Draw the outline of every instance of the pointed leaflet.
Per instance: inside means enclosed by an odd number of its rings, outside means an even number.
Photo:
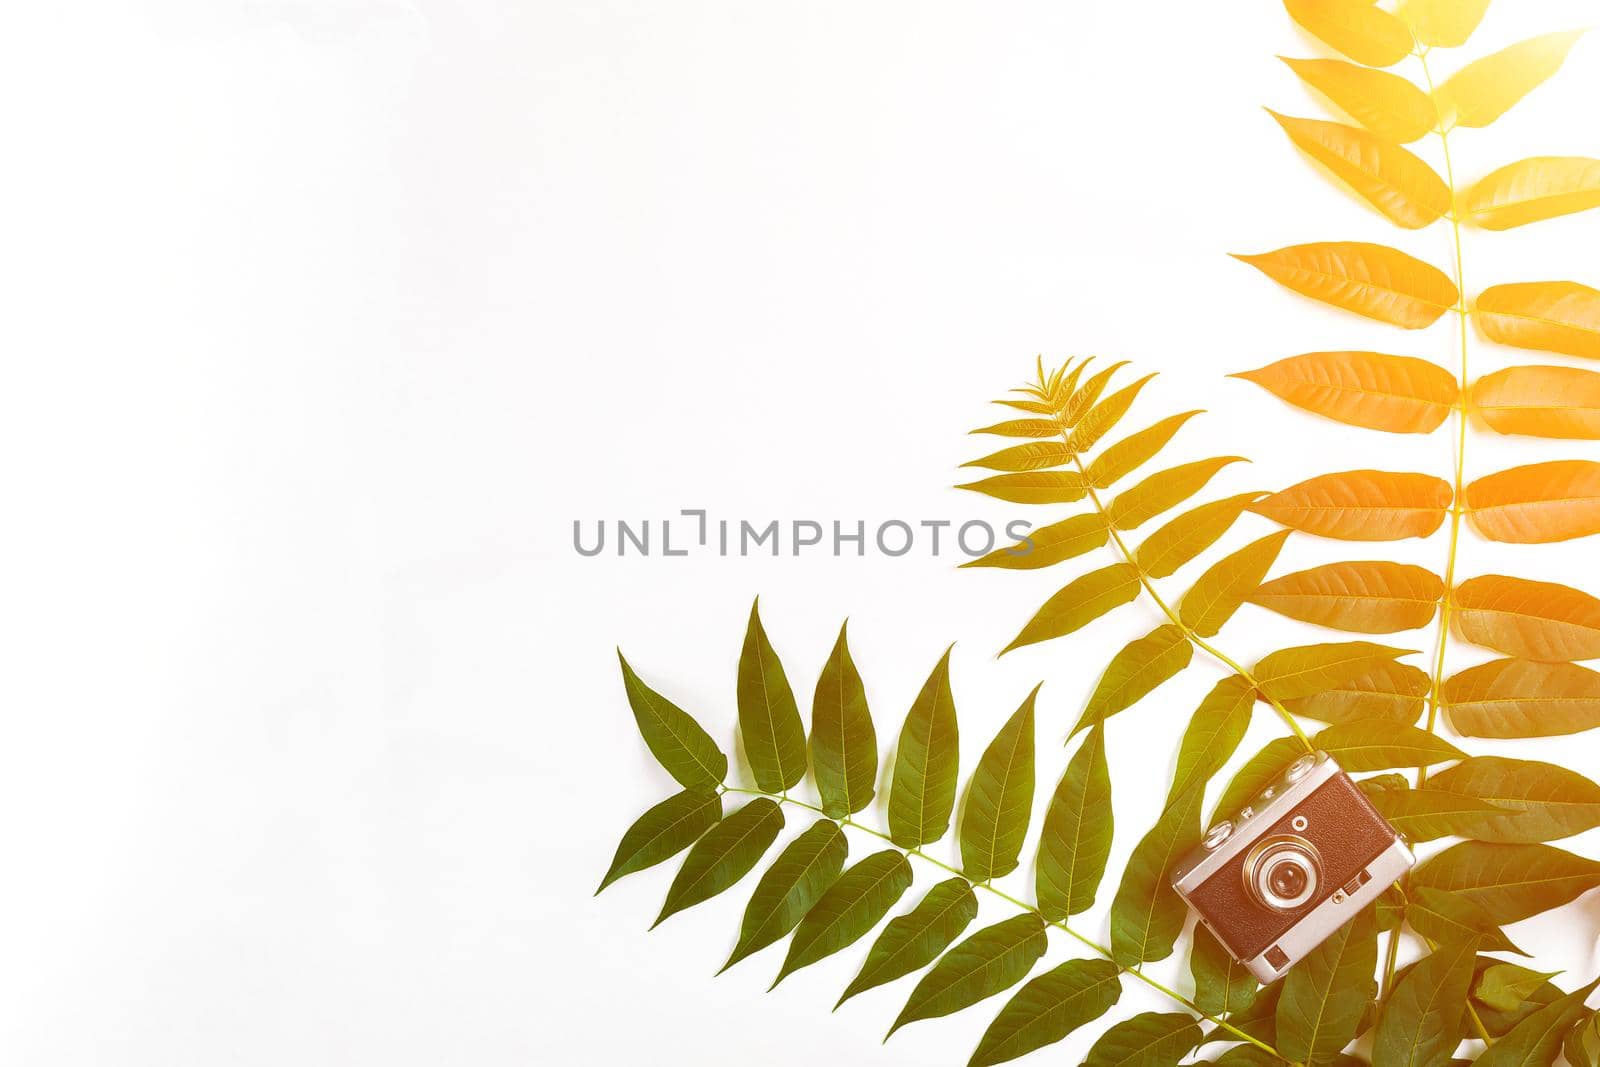
[[[1389,541],[1429,536],[1442,525],[1454,492],[1448,482],[1428,474],[1358,470],[1319,476],[1296,484],[1253,505],[1251,510],[1285,526],[1320,536],[1353,541]]]
[[[911,1022],[944,1016],[963,1009],[1012,986],[1022,979],[1043,954],[1046,946],[1045,924],[1039,916],[1029,913],[1011,918],[978,931],[946,953],[920,981],[889,1031],[890,1035]]]
[[[1522,544],[1552,543],[1600,533],[1600,462],[1568,460],[1522,466],[1483,477],[1465,487],[1464,496],[1471,520],[1478,532],[1491,541]]]
[[[1496,925],[1516,922],[1563,905],[1600,884],[1600,864],[1549,845],[1468,842],[1459,843],[1415,867],[1411,884],[1454,893],[1480,907]]]
[[[1078,1028],[1106,1013],[1120,999],[1120,972],[1114,963],[1098,959],[1073,959],[1030,981],[1008,1002],[987,1029],[969,1062],[969,1067],[981,1067],[1006,1062],[1059,1041]]]
[[[1033,442],[1011,447],[982,458],[964,463],[962,467],[974,467],[1006,472],[1028,472],[1061,466],[1071,461],[1073,453],[1063,441]]]
[[[1466,754],[1435,734],[1417,727],[1384,720],[1358,720],[1327,727],[1313,738],[1318,747],[1335,756],[1343,769],[1350,772],[1376,771],[1397,768],[1423,767],[1464,758]]]
[[[1600,786],[1574,771],[1548,763],[1491,756],[1468,758],[1430,779],[1429,786],[1491,803],[1503,811],[1476,824],[1472,835],[1476,840],[1506,842],[1539,842],[1565,838],[1600,825]]]
[[[1568,1034],[1563,1043],[1563,1049],[1570,1067],[1596,1067],[1600,1062],[1600,1013],[1589,1012]]]
[[[1060,433],[1060,424],[1053,419],[1036,418],[1009,420],[970,431],[970,435],[983,434],[1008,437],[1042,439],[1057,437]]]
[[[1561,972],[1539,972],[1511,963],[1497,963],[1490,966],[1480,975],[1472,992],[1473,998],[1483,1004],[1499,1011],[1516,1011],[1529,1001],[1534,993]]]
[[[1248,728],[1256,694],[1248,680],[1238,674],[1220,680],[1204,699],[1193,715],[1182,739],[1173,778],[1165,803],[1170,807],[1188,790],[1202,790],[1233,754]]]
[[[1600,374],[1582,369],[1547,366],[1521,366],[1505,368],[1479,379],[1471,388],[1472,405],[1487,426],[1499,433],[1563,439],[1600,440]]]
[[[620,878],[663,862],[695,842],[721,818],[722,809],[721,798],[717,793],[685,790],[650,808],[626,831],[596,894]]]
[[[1187,917],[1187,907],[1171,885],[1167,874],[1173,863],[1197,845],[1200,837],[1199,812],[1203,789],[1193,786],[1165,809],[1155,825],[1134,848],[1111,906],[1110,920],[1112,957],[1124,967],[1134,967],[1146,961],[1165,959],[1170,955]]]
[[[1444,1067],[1465,1034],[1465,1008],[1476,957],[1477,939],[1441,946],[1413,967],[1383,1002],[1376,1029],[1372,1054],[1374,1067]]]
[[[1103,675],[1073,733],[1083,729],[1131,706],[1187,667],[1193,657],[1193,647],[1182,628],[1166,624],[1125,646],[1113,659]]]
[[[1377,961],[1376,930],[1373,909],[1368,906],[1292,968],[1285,977],[1276,1013],[1276,1047],[1283,1058],[1302,1063],[1330,1060],[1354,1038],[1367,1005]]]
[[[1469,64],[1440,86],[1437,96],[1441,113],[1451,125],[1478,128],[1488,126],[1556,72],[1583,31],[1570,31],[1531,38]]]
[[[1147,1012],[1118,1023],[1105,1032],[1091,1048],[1083,1067],[1176,1067],[1186,1054],[1200,1043],[1203,1034],[1193,1016],[1183,1013],[1161,1013]]]
[[[1600,727],[1600,673],[1570,663],[1543,663],[1514,659],[1500,659],[1460,672],[1443,683],[1441,698],[1455,732],[1469,737],[1512,738],[1567,735]]]
[[[690,851],[670,887],[661,911],[651,928],[679,911],[704,901],[726,890],[749,873],[776,838],[784,823],[782,811],[776,802],[762,796],[752,801],[716,825],[698,841]]]
[[[772,983],[774,987],[791,973],[848,947],[874,927],[912,884],[913,873],[906,857],[895,849],[885,849],[867,857],[844,872],[805,915],[796,930],[780,972]]]
[[[1107,864],[1113,835],[1111,788],[1104,746],[1104,729],[1098,724],[1091,729],[1060,780],[1045,815],[1037,860],[1036,894],[1041,915],[1054,923],[1091,908]]]
[[[1433,224],[1450,209],[1451,189],[1428,164],[1406,149],[1359,128],[1333,122],[1284,116],[1268,110],[1294,143],[1402,229],[1418,229]]]
[[[1153,474],[1117,497],[1109,506],[1107,516],[1112,525],[1119,529],[1133,529],[1198,493],[1222,468],[1237,462],[1246,462],[1243,457],[1229,456],[1196,461]]]
[[[1225,949],[1207,927],[1197,924],[1194,931],[1190,967],[1195,987],[1195,1003],[1199,1010],[1213,1016],[1229,1015],[1246,1009],[1256,997],[1259,986],[1252,974]]]
[[[1033,530],[1020,542],[996,550],[960,566],[964,568],[989,567],[1019,570],[1041,569],[1081,555],[1107,544],[1108,534],[1105,523],[1099,514],[1090,512]]]
[[[1162,578],[1170,575],[1205,551],[1229,530],[1246,508],[1265,494],[1255,492],[1242,494],[1201,505],[1170,520],[1145,539],[1135,554],[1139,566],[1149,578]]]
[[[944,837],[956,798],[959,750],[957,718],[949,681],[950,649],[946,650],[914,701],[899,737],[888,807],[888,822],[893,843],[908,850]]]
[[[1181,621],[1203,637],[1214,636],[1239,608],[1272,566],[1290,533],[1286,530],[1266,536],[1223,558],[1209,568],[1190,589],[1178,607]]]
[[[1600,360],[1600,291],[1575,282],[1553,281],[1497,285],[1483,292],[1475,301],[1475,316],[1486,336],[1496,342],[1523,348]]]
[[[1139,572],[1125,563],[1117,563],[1086,574],[1064,587],[1048,600],[1002,653],[1024,646],[1067,635],[1114,609],[1135,599],[1140,589]]]
[[[831,819],[841,819],[865,808],[872,799],[877,773],[877,740],[862,681],[848,650],[846,627],[842,626],[835,646],[817,684],[813,706],[813,723],[810,741],[812,764],[824,811]]]
[[[1423,627],[1433,619],[1445,591],[1443,580],[1420,566],[1377,561],[1361,561],[1329,564],[1284,576],[1261,585],[1249,598],[1250,602],[1292,618],[1335,629],[1372,634],[1391,633]]]
[[[1369,718],[1379,718],[1411,724],[1418,721],[1431,686],[1429,674],[1414,666],[1387,660],[1375,663],[1362,672],[1308,696],[1282,701],[1286,709],[1296,715],[1333,723]]]
[[[766,793],[780,793],[798,784],[805,777],[807,761],[805,732],[792,691],[779,658],[772,647],[759,617],[759,605],[757,601],[752,606],[746,637],[738,668],[737,696],[739,724],[746,754],[758,787]]]
[[[1493,804],[1467,796],[1443,791],[1430,780],[1426,787],[1413,790],[1408,788],[1377,790],[1369,793],[1369,800],[1382,816],[1413,843],[1432,841],[1447,836],[1478,838],[1489,817],[1498,811]]]
[[[1465,44],[1480,24],[1489,5],[1489,0],[1402,0],[1395,13],[1411,28],[1417,42],[1432,47],[1456,48]]]
[[[672,777],[688,790],[707,791],[720,784],[726,776],[727,759],[705,731],[692,717],[644,684],[618,651],[626,692],[640,732],[651,752]]]
[[[1034,688],[982,755],[971,780],[959,834],[963,873],[974,883],[984,883],[1015,870],[1027,830],[1034,791],[1034,713],[1038,687]]]
[[[1088,493],[1082,476],[1077,471],[1039,471],[1028,473],[999,475],[971,483],[960,484],[956,487],[1012,503],[1029,504],[1073,503],[1081,499]]]
[[[1563,662],[1600,658],[1600,600],[1578,590],[1555,584],[1489,574],[1471,579],[1458,586],[1453,595],[1459,632],[1464,639],[1511,656],[1544,662]]]
[[[1280,57],[1299,77],[1376,135],[1397,144],[1408,144],[1421,138],[1434,129],[1438,119],[1433,105],[1426,93],[1401,76],[1332,59],[1295,59]]]
[[[1550,982],[1545,982],[1537,987],[1515,1010],[1502,1011],[1474,999],[1474,1006],[1488,1033],[1495,1038],[1501,1037],[1541,1008],[1561,999],[1563,992]],[[1490,968],[1503,965],[1502,961],[1491,957],[1480,955],[1476,967],[1475,984],[1482,982],[1484,976]]]
[[[1285,359],[1256,370],[1231,375],[1253,382],[1298,407],[1350,425],[1396,433],[1428,433],[1439,427],[1449,416],[1460,395],[1454,375],[1423,359],[1364,351],[1312,352]]]
[[[1072,447],[1079,452],[1087,452],[1126,414],[1138,394],[1156,375],[1150,374],[1123,388],[1089,410],[1074,429],[1071,439]]]
[[[1090,465],[1087,472],[1089,483],[1098,488],[1107,488],[1158,454],[1186,422],[1201,411],[1195,410],[1171,416],[1108,447]]]
[[[954,877],[935,885],[911,912],[891,920],[874,943],[863,966],[834,1007],[859,993],[918,970],[930,963],[953,942],[978,914],[978,903],[970,885],[964,878]]]
[[[1412,51],[1411,31],[1397,17],[1365,0],[1285,0],[1285,6],[1290,16],[1307,31],[1353,60],[1371,67],[1388,67],[1398,62]]]
[[[1112,378],[1119,370],[1128,365],[1128,361],[1119,361],[1101,370],[1087,380],[1082,387],[1072,391],[1070,399],[1062,408],[1061,415],[1063,423],[1070,427],[1074,427],[1087,418]],[[1127,411],[1124,404],[1116,416],[1120,418],[1121,413]]]
[[[1600,160],[1577,157],[1536,157],[1512,164],[1485,177],[1467,195],[1464,205],[1465,218],[1481,227],[1492,230],[1504,230],[1600,207]]]
[[[1406,650],[1359,641],[1353,642],[1290,647],[1270,654],[1258,662],[1253,673],[1262,690],[1276,699],[1285,700],[1311,695],[1380,664],[1408,654]]]
[[[1268,253],[1234,256],[1301,295],[1406,329],[1420,329],[1431,325],[1460,300],[1459,290],[1443,271],[1396,249],[1363,242],[1321,242],[1287,247]]]
[[[743,916],[739,939],[723,970],[787,935],[838,878],[847,858],[848,846],[842,828],[830,819],[821,819],[787,846],[759,881]]]
[[[1405,920],[1418,934],[1436,944],[1446,944],[1474,938],[1483,950],[1527,955],[1501,932],[1499,927],[1480,907],[1461,897],[1428,887],[1414,887],[1406,900]]]
[[[1560,1051],[1563,1038],[1586,1012],[1584,1002],[1598,983],[1593,982],[1571,993],[1529,1015],[1475,1061],[1478,1067],[1544,1067],[1555,1062]]]

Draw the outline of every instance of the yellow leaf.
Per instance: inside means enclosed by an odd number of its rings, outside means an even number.
[[[1153,474],[1118,496],[1108,508],[1108,518],[1117,529],[1133,529],[1197,493],[1223,468],[1237,462],[1247,462],[1243,457],[1229,456],[1196,461]]]
[[[1600,291],[1571,281],[1513,283],[1492,287],[1480,295],[1476,303],[1477,319],[1486,336],[1497,342],[1525,348],[1600,360]]]
[[[1000,471],[1025,472],[1060,466],[1071,461],[1073,453],[1063,441],[1037,442],[1014,446],[962,465]]]
[[[1582,369],[1551,366],[1522,366],[1506,368],[1479,379],[1471,390],[1472,403],[1487,425],[1496,432],[1552,438],[1591,440],[1600,439],[1600,374]]]
[[[1225,557],[1204,572],[1183,598],[1179,611],[1180,619],[1199,635],[1208,637],[1216,634],[1258,585],[1275,561],[1290,532],[1285,530],[1264,537]]]
[[[1451,208],[1451,191],[1443,179],[1425,162],[1406,149],[1360,129],[1338,123],[1280,115],[1268,110],[1294,143],[1403,229],[1417,229],[1433,224]]]
[[[1377,634],[1396,632],[1424,627],[1434,616],[1446,589],[1441,578],[1422,567],[1380,561],[1337,562],[1287,575],[1261,585],[1249,598],[1250,602],[1296,619],[1340,630]]]
[[[1453,596],[1458,627],[1464,640],[1516,657],[1543,662],[1564,662],[1600,658],[1600,600],[1568,586],[1498,575],[1488,575],[1468,580],[1457,587]]]
[[[1071,439],[1073,448],[1079,452],[1088,452],[1127,413],[1138,394],[1156,375],[1152,373],[1132,383],[1098,403],[1083,416],[1073,431]]]
[[[1087,491],[1081,475],[1074,471],[1040,471],[1001,475],[970,483],[961,484],[956,487],[1013,503],[1030,504],[1071,503],[1083,498]]]
[[[1128,708],[1187,667],[1192,658],[1194,647],[1180,627],[1166,624],[1125,646],[1112,660],[1094,691],[1080,720],[1073,730],[1073,734]]]
[[[1104,521],[1098,513],[1091,512],[1034,530],[1023,540],[961,565],[965,568],[996,568],[1018,570],[1040,569],[1082,555],[1108,542],[1108,532]]]
[[[1332,59],[1295,59],[1280,57],[1300,78],[1373,133],[1397,144],[1407,144],[1420,139],[1436,127],[1438,118],[1434,105],[1425,92],[1401,76]]]
[[[1089,412],[1113,377],[1119,370],[1128,365],[1128,361],[1121,361],[1105,368],[1086,381],[1083,386],[1072,391],[1061,409],[1061,419],[1068,428],[1075,426]],[[1089,360],[1082,366],[1087,367]]]
[[[1442,85],[1438,92],[1440,111],[1455,126],[1480,128],[1488,126],[1560,69],[1571,48],[1585,31],[1569,31],[1535,37],[1473,62],[1458,72]]]
[[[1567,735],[1600,727],[1600,674],[1572,663],[1541,663],[1517,659],[1501,659],[1462,671],[1446,681],[1440,694],[1454,730],[1467,737],[1514,738]]]
[[[1051,419],[1020,419],[1006,421],[971,431],[971,434],[983,434],[1019,438],[1050,438],[1059,436],[1062,431],[1060,424]]]
[[[1356,541],[1386,541],[1429,536],[1440,527],[1453,497],[1450,484],[1432,475],[1362,470],[1318,476],[1281,491],[1252,506],[1253,511],[1286,526],[1321,536]]]
[[[1489,540],[1508,543],[1535,544],[1558,542],[1600,533],[1600,462],[1571,460],[1547,462],[1510,469],[1480,478],[1465,488],[1465,502],[1474,526]]]
[[[1535,157],[1515,163],[1494,172],[1483,179],[1470,191],[1465,202],[1465,217],[1486,230],[1504,230],[1600,207],[1600,160],[1577,157]]]
[[[1409,54],[1413,46],[1411,32],[1397,17],[1377,7],[1369,0],[1285,0],[1285,7],[1292,18],[1309,32],[1346,56],[1368,66],[1381,67],[1391,66]]]
[[[1482,21],[1490,0],[1404,0],[1396,13],[1411,29],[1417,41],[1432,47],[1456,48],[1464,45]]]
[[[1430,326],[1458,302],[1460,295],[1452,280],[1439,269],[1388,246],[1358,242],[1325,242],[1286,247],[1270,253],[1234,256],[1258,269],[1284,286],[1308,297],[1410,330]]]
[[[1373,665],[1361,673],[1308,696],[1284,701],[1284,707],[1293,714],[1332,723],[1372,718],[1386,719],[1411,724],[1419,718],[1431,686],[1430,675],[1415,666],[1384,660]]]
[[[1183,424],[1201,412],[1194,410],[1171,416],[1108,447],[1089,467],[1087,473],[1090,484],[1098,488],[1106,488],[1156,455],[1172,438]]]
[[[1397,433],[1430,433],[1447,419],[1460,394],[1454,375],[1423,359],[1361,351],[1344,352],[1320,352],[1291,357],[1259,369],[1232,375],[1258,384],[1291,404],[1347,424]]]
[[[1382,664],[1412,653],[1408,650],[1359,641],[1288,648],[1267,655],[1257,664],[1254,673],[1262,691],[1279,700],[1290,700],[1313,695]]]
[[[1265,494],[1252,492],[1203,504],[1169,521],[1146,538],[1135,554],[1141,569],[1152,579],[1169,576],[1211,546],[1228,531],[1247,507]]]
[[[1114,609],[1135,599],[1140,589],[1139,573],[1126,563],[1119,563],[1083,575],[1059,591],[1047,601],[1001,654],[1020,647],[1067,635]]]

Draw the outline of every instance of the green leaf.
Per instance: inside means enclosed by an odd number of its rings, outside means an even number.
[[[997,568],[1015,570],[1033,570],[1051,566],[1082,555],[1106,544],[1109,536],[1105,522],[1098,513],[1090,512],[1033,530],[1023,540],[962,564],[962,568]]]
[[[1501,1037],[1538,1010],[1560,999],[1565,994],[1553,984],[1546,982],[1535,990],[1522,1004],[1512,1011],[1502,1011],[1475,1001],[1475,1009],[1488,1034],[1495,1038]],[[1499,965],[1504,961],[1480,954],[1475,970],[1474,986],[1490,967]]]
[[[972,778],[959,835],[963,872],[974,883],[984,883],[1015,870],[1029,824],[1034,788],[1034,720],[1037,686],[1012,716],[982,756]]]
[[[1097,488],[1107,488],[1158,454],[1188,419],[1202,412],[1194,410],[1170,416],[1108,447],[1088,468],[1088,481]]]
[[[626,831],[596,894],[620,878],[663,862],[694,843],[722,817],[721,797],[716,793],[685,790],[650,808]]]
[[[1248,1008],[1259,991],[1259,984],[1252,974],[1225,949],[1205,925],[1196,924],[1189,967],[1195,984],[1195,1002],[1200,1011],[1213,1016],[1230,1015]]]
[[[1075,471],[1037,471],[1024,473],[998,475],[970,483],[960,484],[955,487],[1012,503],[1027,504],[1056,504],[1073,503],[1087,496],[1087,487],[1081,475]]]
[[[776,838],[785,821],[779,804],[762,796],[752,801],[716,825],[693,846],[675,877],[652,929],[671,915],[716,896],[742,879],[757,863]]]
[[[1127,563],[1118,563],[1090,572],[1071,582],[1048,600],[1001,654],[1024,646],[1067,635],[1114,609],[1135,599],[1140,589],[1138,572]]]
[[[1404,979],[1397,983],[1383,1005],[1378,1020],[1372,1052],[1374,1067],[1444,1067],[1463,1038],[1465,1026],[1464,1009],[1476,957],[1475,939],[1438,948],[1413,967]]]
[[[1223,468],[1237,462],[1246,462],[1243,457],[1229,456],[1195,461],[1155,473],[1115,498],[1108,508],[1108,518],[1114,527],[1124,530],[1133,529],[1195,495]]]
[[[946,650],[929,676],[908,713],[899,737],[888,807],[888,822],[892,841],[901,848],[912,849],[944,837],[956,798],[958,770],[958,724],[949,679],[950,648]]]
[[[1073,757],[1057,787],[1045,815],[1036,869],[1036,891],[1039,908],[1047,920],[1058,921],[1090,909],[1107,864],[1113,835],[1111,787],[1104,746],[1104,728],[1096,724]]]
[[[919,982],[885,1038],[911,1022],[952,1014],[1006,989],[1020,981],[1043,954],[1047,946],[1044,921],[1036,914],[1026,913],[979,930],[946,953]]]
[[[1589,1012],[1569,1033],[1562,1045],[1569,1067],[1597,1067],[1600,1063],[1600,1014]]]
[[[1141,569],[1151,578],[1162,578],[1172,574],[1199,555],[1221,538],[1235,523],[1247,507],[1265,495],[1256,491],[1203,504],[1170,520],[1145,539],[1136,552],[1136,558]]]
[[[1255,700],[1255,690],[1245,678],[1235,674],[1218,682],[1204,699],[1192,717],[1181,742],[1174,778],[1166,799],[1168,807],[1181,795],[1192,787],[1202,789],[1235,752],[1248,727]]]
[[[1368,1003],[1377,961],[1377,934],[1372,907],[1367,907],[1293,967],[1282,981],[1283,989],[1276,1011],[1276,1049],[1288,1060],[1304,1063],[1328,1059],[1338,1054],[1354,1037]]]
[[[1568,837],[1600,825],[1600,786],[1578,773],[1553,764],[1491,756],[1469,758],[1437,775],[1429,783],[1436,789],[1450,791],[1490,803],[1504,812],[1474,824],[1472,836],[1481,841],[1514,842],[1540,842]]]
[[[1385,646],[1363,641],[1291,647],[1269,654],[1257,664],[1254,674],[1263,691],[1278,700],[1288,700],[1311,695],[1413,651]]]
[[[781,793],[797,785],[805,777],[807,762],[805,732],[792,691],[779,658],[773,649],[761,623],[758,601],[753,604],[738,670],[737,695],[739,725],[746,754],[759,789],[767,793]]]
[[[1111,906],[1110,920],[1112,957],[1120,964],[1130,968],[1148,961],[1164,959],[1170,955],[1188,914],[1186,906],[1171,885],[1167,875],[1174,862],[1198,844],[1200,836],[1199,817],[1202,789],[1193,787],[1165,810],[1155,825],[1134,848]]]
[[[1494,738],[1520,738],[1575,734],[1600,726],[1600,673],[1572,663],[1544,663],[1514,659],[1501,659],[1461,671],[1443,683],[1441,696],[1452,727],[1463,736]]]
[[[1503,1012],[1515,1011],[1530,999],[1537,990],[1561,972],[1539,972],[1512,963],[1498,963],[1488,967],[1481,975],[1473,988],[1473,997],[1484,1005]]]
[[[759,881],[743,916],[740,937],[722,971],[790,933],[822,895],[838,878],[848,855],[848,844],[839,825],[829,819],[820,819],[787,846]]]
[[[1093,1045],[1082,1067],[1175,1067],[1189,1051],[1198,1045],[1201,1039],[1201,1031],[1195,1019],[1186,1013],[1161,1013],[1150,1012],[1137,1015],[1110,1028]]]
[[[935,885],[911,912],[891,920],[874,943],[863,966],[834,1007],[857,994],[921,969],[940,955],[966,928],[977,915],[978,903],[971,886],[964,878],[954,877]]]
[[[1172,625],[1165,625],[1130,643],[1117,653],[1101,678],[1082,716],[1072,732],[1076,733],[1133,705],[1188,666],[1193,656],[1193,646],[1182,629]]]
[[[1428,673],[1414,666],[1383,659],[1365,670],[1330,687],[1304,697],[1282,701],[1285,708],[1293,714],[1329,723],[1336,723],[1372,718],[1415,724],[1421,715],[1431,684]]]
[[[1468,842],[1458,843],[1419,865],[1413,872],[1412,884],[1455,893],[1482,908],[1497,925],[1516,922],[1565,904],[1600,884],[1600,863],[1547,845]]]
[[[877,739],[861,678],[848,649],[846,627],[842,626],[835,646],[819,678],[814,696],[812,729],[810,741],[812,765],[824,812],[832,819],[841,819],[866,807],[872,799],[877,773]]]
[[[639,731],[652,753],[669,774],[688,790],[707,791],[722,783],[727,771],[727,758],[693,717],[642,683],[618,649],[625,688]]]
[[[1599,982],[1591,982],[1586,986],[1565,996],[1529,1015],[1475,1061],[1478,1067],[1546,1067],[1554,1063],[1560,1051],[1562,1039],[1586,1012],[1584,1001]]]
[[[1422,767],[1463,758],[1466,754],[1433,733],[1405,724],[1383,720],[1364,720],[1332,725],[1315,736],[1317,745],[1336,757],[1344,770],[1355,773],[1401,768]]]
[[[969,1063],[969,1067],[984,1067],[1009,1061],[1059,1041],[1078,1028],[1106,1013],[1121,998],[1120,972],[1112,962],[1098,959],[1072,959],[1027,983],[1003,1008],[985,1032]]]
[[[1506,936],[1492,918],[1478,905],[1462,897],[1425,886],[1413,886],[1407,899],[1405,919],[1418,934],[1436,944],[1447,944],[1476,939],[1483,950],[1528,955]]]
[[[1254,542],[1220,560],[1203,573],[1181,601],[1179,612],[1182,621],[1202,636],[1214,636],[1258,586],[1275,561],[1291,531],[1281,530]]]
[[[1485,820],[1498,810],[1493,804],[1468,796],[1441,790],[1431,780],[1427,787],[1415,790],[1387,790],[1369,793],[1369,800],[1381,815],[1414,843],[1430,841],[1449,836],[1477,837],[1489,823]]]
[[[1265,786],[1277,778],[1291,763],[1309,750],[1295,737],[1281,737],[1273,740],[1244,764],[1230,781],[1214,809],[1213,823],[1218,815],[1230,817]]]
[[[893,849],[885,849],[863,859],[844,872],[805,915],[796,930],[780,972],[772,983],[773,988],[790,974],[850,946],[874,927],[912,884],[913,872],[905,855]]]

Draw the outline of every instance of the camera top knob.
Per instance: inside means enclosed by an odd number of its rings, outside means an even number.
[[[1317,755],[1308,754],[1301,757],[1290,766],[1285,773],[1286,780],[1292,783],[1304,777],[1317,764]]]
[[[1232,822],[1225,820],[1215,826],[1208,832],[1203,840],[1203,844],[1206,849],[1212,850],[1220,846],[1231,834],[1234,828]]]

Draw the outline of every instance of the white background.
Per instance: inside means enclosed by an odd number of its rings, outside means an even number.
[[[1102,353],[1162,372],[1128,426],[1192,405],[1214,409],[1181,435],[1173,457],[1245,453],[1213,491],[1277,488],[1318,472],[1364,466],[1448,472],[1451,438],[1367,435],[1302,415],[1224,374],[1313,349],[1368,347],[1451,360],[1451,324],[1407,335],[1296,299],[1224,254],[1317,239],[1385,240],[1447,265],[1446,230],[1399,234],[1298,156],[1259,106],[1321,114],[1274,54],[1321,55],[1274,4],[406,2],[402,0],[148,0],[17,6],[0,47],[7,166],[3,172],[6,540],[0,1047],[26,1064],[959,1064],[1000,1002],[878,1041],[912,982],[877,990],[828,1015],[866,943],[763,993],[783,950],[772,948],[716,980],[752,881],[646,935],[671,865],[590,896],[624,827],[673,787],[638,742],[617,676],[613,647],[732,746],[734,663],[755,593],[803,703],[845,615],[886,749],[922,677],[952,639],[965,768],[1039,679],[1040,806],[1067,759],[1060,742],[1110,653],[1159,621],[1143,602],[1073,638],[995,659],[994,653],[1080,562],[1046,573],[957,572],[958,557],[579,558],[572,520],[664,518],[697,506],[730,520],[1012,518],[1023,512],[949,489],[994,396],[1029,373],[1034,354]],[[1459,136],[1464,179],[1528,154],[1599,154],[1600,51],[1586,40],[1562,75],[1491,131]],[[1155,812],[1187,712],[1219,674],[1205,663],[1110,726],[1118,832],[1113,871]],[[1600,215],[1468,237],[1468,286],[1551,277],[1600,282]],[[1600,906],[1591,898],[1513,935],[1575,984],[1593,975]],[[1592,547],[1498,551],[1471,540],[1463,573],[1495,569],[1598,587]],[[1501,0],[1473,49],[1595,21],[1594,0]],[[1472,472],[1597,449],[1473,435]],[[1220,639],[1247,658],[1303,634],[1248,607]],[[1505,744],[1500,750],[1600,770],[1594,739]],[[1363,552],[1297,537],[1278,571]],[[1443,538],[1371,550],[1442,567]],[[1103,938],[1110,882],[1081,928]],[[1523,357],[1474,342],[1478,369]],[[1164,1007],[1130,981],[1123,1011]],[[1278,732],[1262,715],[1240,756]],[[907,908],[938,875],[921,867]],[[1006,885],[1031,893],[1028,863]],[[1250,519],[1230,545],[1269,529]],[[1155,970],[1187,986],[1176,959]]]

